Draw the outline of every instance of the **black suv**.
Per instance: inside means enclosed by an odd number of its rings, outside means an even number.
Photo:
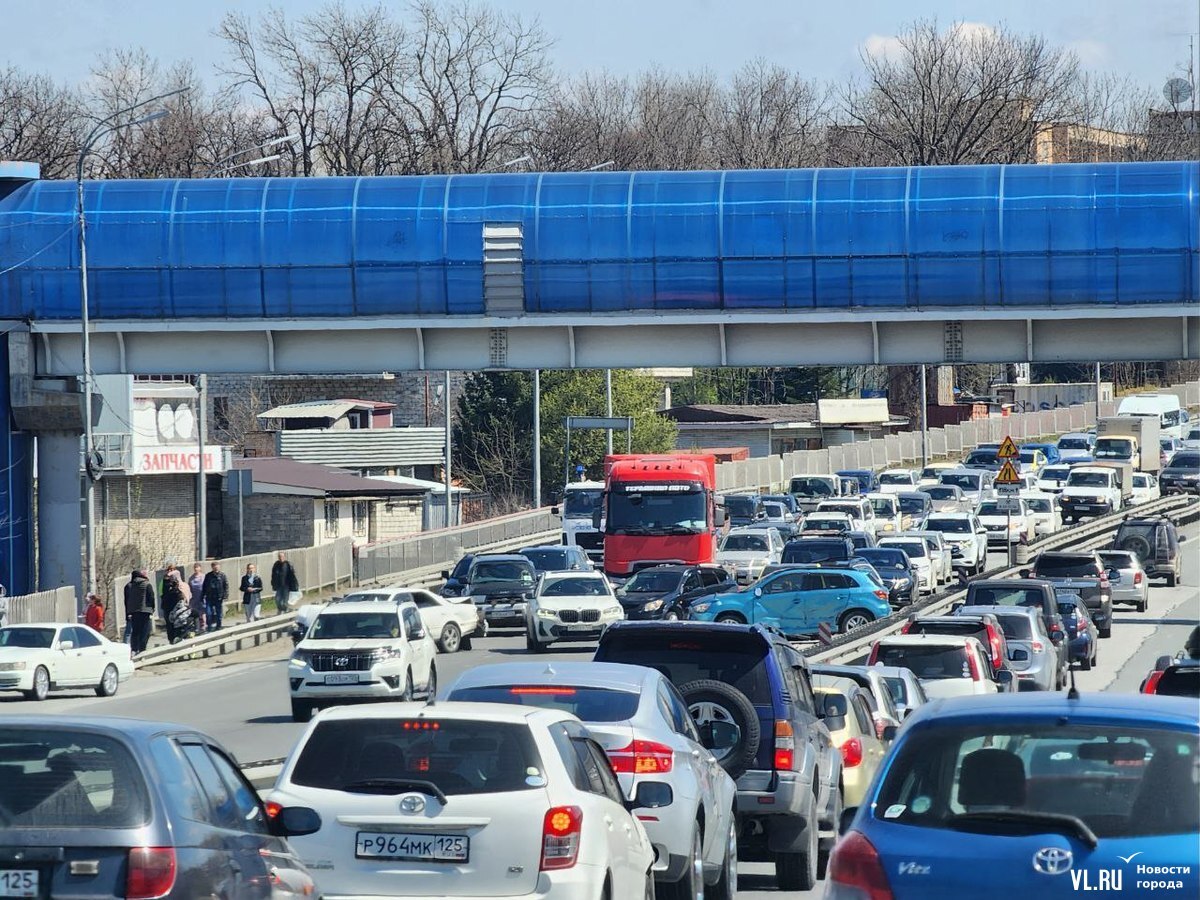
[[[1187,449],[1176,452],[1161,471],[1159,479],[1162,495],[1167,496],[1179,493],[1189,493],[1200,494],[1200,451]]]
[[[1181,578],[1182,559],[1179,544],[1186,539],[1177,532],[1176,526],[1167,518],[1150,519],[1131,517],[1121,522],[1111,549],[1126,551],[1137,557],[1148,578],[1164,577],[1168,587],[1174,587]]]
[[[1048,581],[1057,589],[1078,594],[1084,601],[1090,614],[1098,629],[1100,638],[1111,638],[1112,618],[1112,597],[1108,572],[1095,551],[1072,552],[1060,551],[1046,551],[1038,556],[1028,576],[1033,579]],[[1057,602],[1053,605],[1057,612]]]
[[[807,660],[779,634],[762,626],[687,622],[674,623],[616,622],[601,637],[594,660],[645,666],[658,670],[679,688],[699,726],[721,721],[736,724],[740,741],[720,759],[738,785],[739,856],[744,860],[774,861],[780,891],[812,890],[834,841],[842,807],[840,750],[832,742],[829,729],[818,714]],[[826,704],[823,713],[832,723],[846,714],[846,707]]]
[[[725,569],[715,565],[664,565],[642,569],[615,591],[628,620],[663,620],[674,621],[686,618],[688,607],[695,600],[712,594],[737,590],[737,585]]]

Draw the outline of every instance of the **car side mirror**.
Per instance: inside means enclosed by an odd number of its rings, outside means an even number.
[[[763,595],[763,591],[761,587],[756,587],[753,594],[757,597],[761,597]]]
[[[1177,540],[1180,544],[1181,543],[1187,540],[1187,539],[1186,535],[1180,534],[1178,535],[1177,536]]]
[[[1054,631],[1050,636],[1052,642],[1056,644],[1063,642],[1065,636],[1063,632],[1059,631]]]
[[[426,637],[426,630],[422,625],[417,627],[413,628],[409,636],[410,640],[419,640]]]
[[[304,836],[316,833],[321,829],[322,823],[319,815],[314,809],[306,807],[284,807],[278,811],[273,818],[267,817],[271,824],[271,831],[275,836],[284,837]]]
[[[843,809],[838,822],[838,831],[839,835],[844,835],[850,828],[858,812],[858,807],[848,807]]]
[[[71,640],[60,641],[59,648],[61,651],[65,651],[70,650],[74,648],[74,644]]]
[[[1032,577],[1032,570],[1027,568],[1020,571],[1020,576],[1025,579],[1028,579]]]
[[[978,535],[986,535],[987,533],[986,529],[982,528],[976,530],[975,534]]]
[[[1001,686],[1008,687],[1013,684],[1014,678],[1012,671],[1006,668],[1002,668],[995,672],[995,682]]]
[[[727,515],[726,510],[722,507],[717,507],[714,511],[714,525],[719,528],[724,526],[727,521]]]
[[[1014,648],[1009,651],[1009,659],[1014,662],[1025,662],[1029,660],[1029,652],[1020,648]]]
[[[552,515],[559,516],[561,515],[561,511],[559,506],[553,505],[550,510]]]
[[[443,580],[449,580],[451,576],[450,572],[447,570],[442,570],[440,575]]]
[[[731,722],[719,721],[712,721],[698,727],[702,746],[710,750],[725,750],[735,747],[741,739],[741,731],[739,727]]]
[[[634,795],[626,804],[628,809],[651,809],[669,806],[673,801],[673,791],[669,783],[656,781],[644,781],[639,783]]]
[[[890,743],[894,741],[898,733],[898,727],[895,725],[886,725],[882,731],[882,740],[886,743]]]

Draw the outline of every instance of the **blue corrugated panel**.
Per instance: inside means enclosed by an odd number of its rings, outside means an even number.
[[[480,314],[484,311],[482,234],[485,223],[519,223],[523,228],[527,311],[532,313],[695,310],[998,307],[1180,303],[1200,301],[1200,163],[1176,163],[692,172],[510,174],[428,177],[123,181],[90,183],[86,192],[93,313],[100,318],[289,317]],[[79,307],[73,183],[37,182],[16,188],[0,201],[0,317],[75,318]]]

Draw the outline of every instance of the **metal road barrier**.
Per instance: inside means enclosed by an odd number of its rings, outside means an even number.
[[[862,662],[876,639],[897,633],[912,615],[939,615],[965,598],[967,591],[962,588],[934,595],[844,635],[836,636],[830,647],[805,643],[797,647],[813,662],[831,664],[852,664]],[[1131,513],[1140,517],[1166,515],[1180,523],[1200,518],[1200,502],[1187,495],[1175,495],[1123,510],[1053,534],[1027,546],[1030,560],[1042,551],[1064,549],[1087,549],[1105,543]],[[977,579],[1015,577],[1030,564],[1026,562],[1011,566],[1002,566],[983,573]]]

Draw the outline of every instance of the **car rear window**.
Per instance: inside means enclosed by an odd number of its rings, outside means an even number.
[[[788,543],[783,550],[781,563],[798,564],[818,563],[833,560],[846,560],[851,556],[845,541],[824,541],[802,540]]]
[[[1035,577],[1099,577],[1099,568],[1096,559],[1089,556],[1074,556],[1042,554],[1035,563]]]
[[[971,674],[968,660],[962,646],[932,644],[880,645],[876,662],[886,667],[898,667],[909,668],[919,679],[937,679],[970,678]]]
[[[769,552],[767,538],[758,534],[729,534],[724,539],[720,547],[720,551],[735,552]]]
[[[128,747],[114,738],[75,729],[44,729],[0,726],[0,828],[137,828],[150,821],[150,804],[144,778]]]
[[[724,682],[737,688],[755,704],[770,705],[772,700],[765,661],[768,650],[761,640],[747,635],[707,633],[685,634],[681,628],[678,638],[657,632],[638,635],[625,633],[618,636],[611,632],[602,641],[595,657],[596,661],[615,662],[645,666],[659,671],[677,687],[697,679],[710,679]]]
[[[1044,592],[1038,588],[1030,588],[999,586],[978,586],[972,585],[969,589],[967,601],[968,606],[1021,606],[1034,607],[1040,609],[1044,607]]]
[[[631,719],[636,713],[640,700],[639,693],[606,688],[559,685],[499,685],[470,687],[453,690],[447,700],[512,704],[554,709],[569,713],[586,722],[617,722]]]
[[[1031,620],[1024,614],[1006,614],[997,616],[1002,630],[1007,640],[1031,641],[1033,637]]]
[[[923,634],[921,633],[976,637],[987,643],[987,629],[981,623],[965,620],[961,622],[923,622],[919,620],[912,623],[907,633],[914,634]]]
[[[1059,829],[1038,818],[1039,813],[1080,818],[1099,838],[1194,834],[1200,826],[1200,772],[1197,736],[1193,733],[1122,723],[1065,724],[1052,716],[1044,720],[1021,723],[949,723],[912,732],[899,746],[870,808],[878,818],[910,826],[1010,836],[1035,835]]]
[[[567,569],[567,551],[560,549],[534,549],[522,551],[522,555],[526,556],[533,564],[537,571],[561,571]]]
[[[1196,698],[1200,696],[1200,667],[1194,666],[1175,666],[1164,671],[1155,689],[1155,693],[1159,695],[1180,696]]]
[[[448,796],[515,792],[544,787],[544,768],[528,726],[520,723],[443,719],[431,714],[417,718],[368,718],[319,722],[301,748],[289,780],[299,786],[356,793],[402,793],[411,789],[414,782],[432,784]]]

